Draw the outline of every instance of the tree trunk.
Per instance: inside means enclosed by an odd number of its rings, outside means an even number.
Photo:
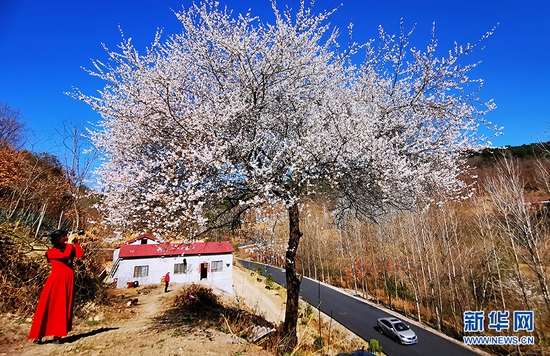
[[[399,228],[401,237],[401,241],[403,245],[403,249],[406,260],[407,268],[407,274],[409,279],[409,283],[413,292],[413,296],[415,304],[415,308],[418,322],[422,320],[419,297],[419,288],[417,283],[416,278],[413,278],[413,272],[411,266],[410,255],[414,255],[414,253],[409,251],[408,244],[405,240],[405,228],[402,219],[399,219]]]
[[[321,233],[318,228],[319,227],[319,223],[317,220],[316,224],[317,230],[316,228],[317,240],[317,252],[320,266],[321,270],[321,276],[316,276],[316,280],[326,282],[323,261],[323,256],[321,248],[321,243],[322,237]]]
[[[299,208],[297,203],[288,208],[289,218],[289,238],[285,264],[286,268],[287,296],[285,319],[283,325],[283,342],[280,346],[284,352],[291,353],[298,344],[297,329],[299,302],[299,294],[301,281],[301,277],[296,272],[296,263],[295,259],[299,244],[300,239],[302,235],[299,224]]]
[[[342,264],[338,263],[338,268],[340,276],[340,283],[342,287],[346,287],[348,286],[344,285],[343,271],[343,267],[342,267],[345,260],[344,247],[344,243],[343,245],[341,230],[339,229],[338,228],[338,232],[340,240],[340,253],[341,251],[340,261],[342,261]]]

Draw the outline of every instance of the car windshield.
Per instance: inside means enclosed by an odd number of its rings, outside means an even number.
[[[394,324],[395,329],[398,331],[402,331],[409,330],[409,327],[405,324],[401,322],[398,322]]]

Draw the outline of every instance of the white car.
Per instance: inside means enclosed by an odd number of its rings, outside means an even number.
[[[385,334],[391,338],[402,344],[416,344],[418,341],[416,334],[411,330],[409,326],[402,321],[396,318],[392,317],[385,317],[383,318],[379,318],[377,322],[379,332]]]

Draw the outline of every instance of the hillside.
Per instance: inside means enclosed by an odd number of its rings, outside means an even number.
[[[190,326],[175,319],[174,303],[184,289],[184,285],[172,285],[168,293],[164,293],[161,285],[133,289],[109,290],[115,301],[108,307],[91,304],[85,306],[83,313],[87,315],[86,319],[76,316],[73,330],[61,345],[52,344],[50,339],[45,339],[45,344],[36,345],[26,339],[31,319],[21,320],[12,314],[1,315],[0,328],[0,356],[16,355],[27,356],[84,355],[115,355],[120,356],[143,355],[199,355],[222,356],[233,355],[271,356],[275,354],[261,348],[261,341],[256,344],[248,342],[229,327],[235,320],[230,320],[226,327]],[[269,290],[246,270],[239,267],[234,269],[235,296],[219,293],[220,299],[228,306],[238,306],[260,316],[264,321],[278,323],[284,319],[284,297],[275,290]],[[347,350],[351,350],[364,342],[340,327],[340,335]],[[306,340],[308,331],[302,326],[301,337]],[[128,303],[136,299],[137,304]],[[341,351],[340,347],[331,354]]]

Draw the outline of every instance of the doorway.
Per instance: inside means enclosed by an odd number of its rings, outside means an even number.
[[[200,279],[207,279],[208,267],[208,263],[201,263],[200,274]]]

